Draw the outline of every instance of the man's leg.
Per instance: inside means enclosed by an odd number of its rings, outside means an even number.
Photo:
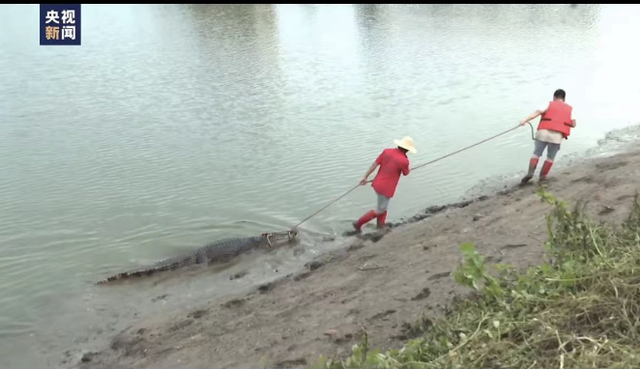
[[[371,210],[363,215],[357,222],[353,223],[353,226],[356,232],[360,232],[363,225],[376,218],[377,218],[377,228],[383,228],[386,221],[387,212],[388,204],[391,198],[376,193],[378,202],[376,210]]]
[[[557,154],[560,149],[560,144],[550,143],[549,142],[547,152],[547,158],[542,167],[540,174],[540,180],[542,181],[546,180],[550,170],[553,165],[555,158]]]
[[[378,194],[377,193],[378,198],[377,215],[377,228],[382,230],[385,226],[387,214],[388,206],[390,199],[391,198]]]
[[[377,213],[376,210],[370,210],[362,216],[355,222],[354,221],[353,226],[356,232],[360,232],[361,231],[361,227],[365,224],[377,217]]]
[[[378,211],[376,210],[370,210],[359,218],[356,222],[353,223],[353,226],[356,232],[361,232],[361,227],[365,224],[379,216],[378,215]],[[381,196],[380,195],[376,194],[378,197],[378,206],[380,202],[379,198]]]
[[[533,178],[534,173],[539,161],[539,159],[542,155],[548,143],[544,141],[534,140],[534,150],[533,155],[530,159],[528,173],[522,178],[521,183],[524,184]]]

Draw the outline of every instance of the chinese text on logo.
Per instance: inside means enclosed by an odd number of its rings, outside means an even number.
[[[40,45],[81,45],[81,4],[40,4]]]

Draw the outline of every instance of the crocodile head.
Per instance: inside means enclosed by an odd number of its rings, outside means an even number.
[[[279,232],[275,232],[263,233],[261,236],[267,243],[271,247],[279,245],[284,243],[293,242],[298,234],[298,230],[292,230]]]

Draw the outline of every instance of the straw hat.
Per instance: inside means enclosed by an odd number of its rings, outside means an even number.
[[[401,140],[394,140],[394,144],[400,147],[405,149],[414,154],[417,152],[416,147],[415,149],[414,143],[412,138],[408,136],[404,136]]]

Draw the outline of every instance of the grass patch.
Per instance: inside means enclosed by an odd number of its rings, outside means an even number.
[[[427,331],[419,337],[408,341],[402,349],[383,352],[369,349],[365,333],[360,343],[353,346],[351,357],[337,360],[320,357],[317,367],[328,368],[579,368],[619,368],[640,367],[640,207],[636,197],[628,221],[615,227],[595,222],[586,216],[582,205],[569,210],[566,204],[540,189],[538,194],[553,207],[547,219],[549,237],[545,245],[549,261],[522,273],[507,265],[497,265],[497,273],[489,273],[482,256],[475,250],[473,243],[461,245],[465,261],[455,272],[456,281],[475,290],[473,297],[456,302],[445,316],[433,320]]]

